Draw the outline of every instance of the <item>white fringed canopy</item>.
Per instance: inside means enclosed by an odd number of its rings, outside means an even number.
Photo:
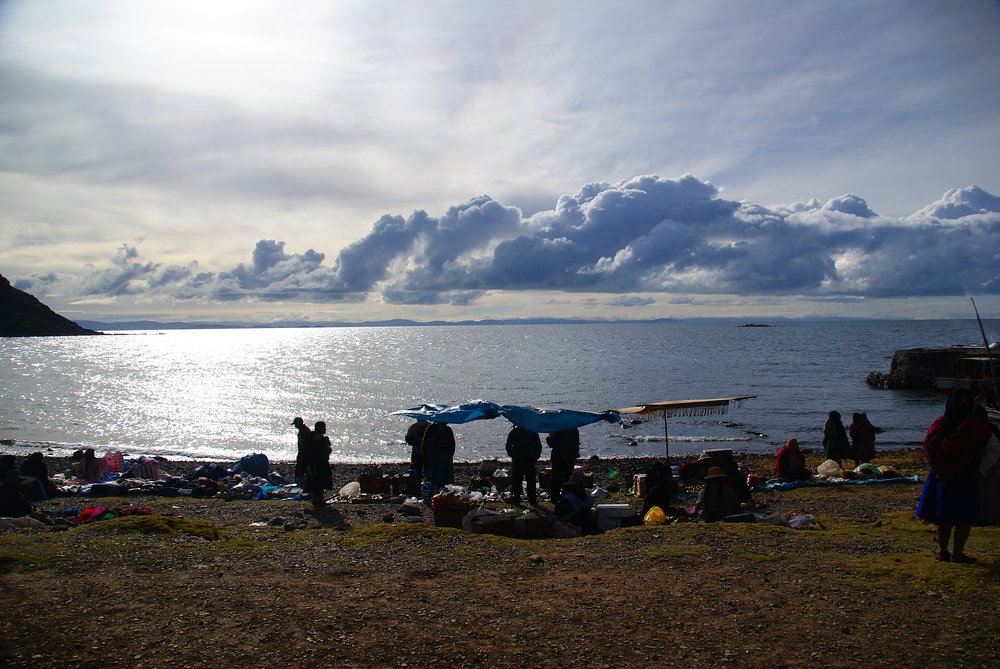
[[[676,400],[647,403],[614,410],[624,418],[629,417],[639,420],[656,417],[662,414],[664,424],[665,446],[666,455],[669,456],[669,443],[667,417],[684,416],[699,416],[722,415],[727,413],[731,405],[735,408],[740,408],[748,400],[757,396],[734,396],[721,398]]]

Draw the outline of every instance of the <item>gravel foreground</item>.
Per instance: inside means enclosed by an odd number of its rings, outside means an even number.
[[[155,515],[102,521],[61,531],[34,529],[0,533],[0,665],[18,667],[223,667],[232,666],[429,667],[627,667],[631,666],[846,667],[860,666],[995,667],[999,656],[1000,527],[974,528],[967,550],[979,563],[963,565],[936,562],[933,528],[913,518],[919,484],[803,488],[786,492],[755,492],[755,500],[784,513],[813,513],[824,529],[798,530],[764,524],[678,524],[627,528],[575,539],[514,539],[434,527],[432,512],[425,508],[420,522],[408,522],[395,503],[332,503],[317,511],[307,502],[198,499],[174,497],[60,498],[44,503],[46,509],[99,504],[144,506]],[[650,459],[586,461],[598,485],[614,491],[648,466]],[[924,473],[919,450],[879,455],[903,474]],[[774,456],[737,455],[744,467],[769,476]],[[335,487],[356,478],[362,466],[334,466]],[[456,465],[456,482],[467,484],[479,465]],[[198,463],[166,463],[169,473],[187,473]],[[642,500],[616,492],[607,501],[627,501],[637,508]],[[807,453],[810,467],[822,458]]]

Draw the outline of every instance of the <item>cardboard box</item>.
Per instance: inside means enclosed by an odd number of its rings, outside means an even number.
[[[634,477],[633,489],[635,495],[644,498],[646,494],[646,474],[636,474]]]
[[[471,531],[475,533],[497,535],[510,537],[514,534],[513,519],[510,515],[504,514],[478,516],[471,521],[470,526]]]
[[[434,525],[440,527],[449,527],[461,529],[464,516],[469,512],[469,507],[463,508],[438,508],[434,509]]]
[[[549,536],[550,530],[550,525],[546,518],[532,512],[527,512],[513,519],[514,536],[524,538],[539,538]]]

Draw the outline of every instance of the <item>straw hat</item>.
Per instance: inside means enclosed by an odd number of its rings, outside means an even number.
[[[714,466],[709,468],[703,480],[707,480],[721,478],[727,478],[727,475],[723,472],[722,467]]]

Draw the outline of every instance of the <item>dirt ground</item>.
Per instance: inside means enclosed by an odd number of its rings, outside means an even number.
[[[754,494],[756,500],[784,513],[807,512],[816,516],[824,529],[800,530],[764,524],[678,524],[624,528],[577,539],[514,539],[435,527],[426,508],[420,522],[407,522],[397,503],[333,504],[315,512],[307,502],[255,501],[151,497],[126,500],[150,508],[156,515],[97,522],[63,531],[17,530],[0,534],[0,665],[16,667],[139,667],[314,666],[365,667],[623,667],[630,666],[851,667],[860,666],[995,667],[1000,653],[1000,627],[996,615],[1000,591],[1000,528],[975,528],[967,550],[980,559],[974,566],[935,561],[932,529],[911,516],[921,486],[906,484],[824,487]],[[598,483],[612,488],[648,462],[605,461],[589,463]],[[918,453],[895,454],[894,465],[906,474],[922,471]],[[122,505],[123,499],[56,498],[46,508],[99,503]],[[744,465],[768,475],[769,459],[744,456]],[[639,505],[640,500],[616,492],[611,499]],[[345,482],[352,472],[341,467],[334,480]],[[472,470],[459,468],[458,481]]]

